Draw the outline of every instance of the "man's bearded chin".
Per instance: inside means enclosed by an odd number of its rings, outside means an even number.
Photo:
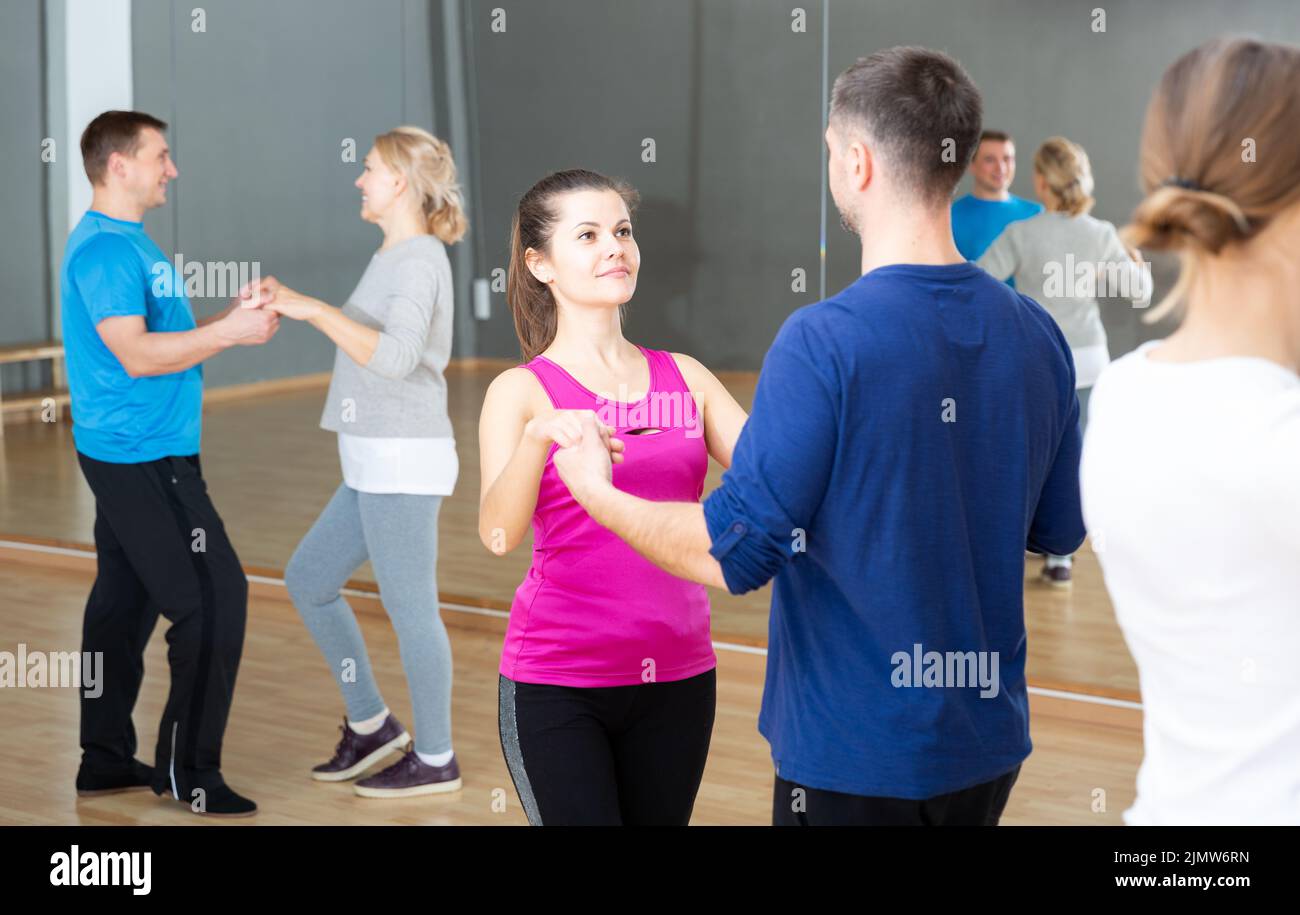
[[[845,231],[855,235],[860,235],[859,227],[857,226],[856,221],[851,214],[843,210],[839,210],[839,218],[842,227]]]

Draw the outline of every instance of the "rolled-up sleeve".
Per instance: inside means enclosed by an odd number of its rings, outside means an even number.
[[[386,378],[399,379],[408,376],[419,364],[427,343],[437,298],[437,275],[432,264],[419,260],[406,260],[399,265],[395,286],[387,298],[386,316],[380,332],[377,346],[366,368]]]
[[[838,440],[839,397],[826,360],[815,360],[808,341],[813,337],[802,308],[786,321],[763,361],[751,413],[734,448],[732,466],[724,473],[721,485],[702,502],[711,544],[709,552],[719,563],[729,592],[739,594],[761,587],[806,547],[814,535],[808,528],[822,503],[832,472]]]

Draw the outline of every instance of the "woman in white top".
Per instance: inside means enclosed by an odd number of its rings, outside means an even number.
[[[361,191],[361,217],[383,229],[383,242],[341,310],[294,291],[269,277],[261,287],[274,297],[264,307],[312,324],[337,344],[336,361],[320,426],[337,433],[343,481],[292,557],[284,572],[288,590],[339,684],[347,710],[333,759],[312,769],[314,778],[325,781],[350,780],[412,739],[381,699],[357,622],[340,589],[366,559],[372,561],[384,606],[397,632],[416,723],[415,747],[386,769],[355,784],[356,793],[374,798],[456,791],[462,784],[451,742],[451,651],[439,611],[436,575],[438,513],[442,498],[451,494],[459,472],[443,374],[450,355],[453,315],[452,274],[444,245],[460,240],[468,227],[448,145],[417,127],[400,127],[376,138],[356,185]]]
[[[1185,317],[1175,333],[1114,361],[1096,385],[1081,472],[1083,506],[1121,627],[1139,670],[1144,712],[1145,755],[1138,774],[1136,802],[1124,815],[1128,824],[1300,824],[1300,420],[1300,53],[1300,48],[1246,39],[1217,39],[1183,56],[1167,70],[1148,109],[1139,162],[1146,195],[1125,231],[1130,241],[1147,249],[1179,252],[1183,264],[1179,284],[1152,317],[1185,302]]]
[[[1148,274],[1137,252],[1130,255],[1113,224],[1088,215],[1094,204],[1094,182],[1088,157],[1081,146],[1063,137],[1051,137],[1041,145],[1034,156],[1034,188],[1045,209],[1033,217],[1010,224],[976,263],[1000,280],[1014,277],[1016,289],[1039,302],[1055,319],[1072,351],[1080,410],[1080,430],[1086,429],[1089,397],[1093,385],[1110,358],[1097,297],[1116,294],[1145,305],[1150,296]],[[1072,557],[1048,555],[1041,573],[1043,582],[1063,589],[1071,585]]]

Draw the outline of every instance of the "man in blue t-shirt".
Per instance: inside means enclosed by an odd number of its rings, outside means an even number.
[[[94,531],[98,574],[85,610],[82,651],[104,657],[102,694],[81,700],[82,761],[75,784],[80,795],[148,788],[171,795],[199,814],[238,816],[256,813],[256,805],[227,787],[220,771],[221,748],[244,637],[248,581],[208,495],[199,464],[203,360],[232,346],[264,344],[275,333],[279,319],[271,311],[242,307],[237,298],[220,314],[196,321],[185,293],[184,280],[143,229],[143,213],[166,203],[167,184],[177,176],[160,120],[138,111],[107,111],[90,122],[80,139],[83,162],[93,188],[92,205],[68,237],[62,268],[62,323],[77,459],[97,504]],[[153,768],[137,761],[132,712],[142,680],[144,650],[160,612],[171,624],[167,634],[171,686],[159,729]]]
[[[830,188],[845,225],[861,238],[861,276],[837,295],[797,310],[786,320],[763,362],[752,407],[719,487],[701,503],[648,502],[611,485],[611,453],[593,416],[584,419],[581,440],[553,457],[558,471],[588,513],[656,564],[675,575],[743,594],[774,579],[767,663],[759,729],[769,741],[776,772],[773,801],[774,824],[996,824],[1024,759],[1030,752],[1023,589],[1024,551],[1067,553],[1084,540],[1078,482],[1080,440],[1071,351],[1047,311],[966,260],[953,243],[948,202],[979,137],[981,96],[959,64],[940,52],[894,47],[858,61],[836,79],[827,130]],[[957,164],[935,154],[949,137],[956,141]],[[714,435],[705,400],[705,433]]]
[[[1010,135],[1000,131],[984,130],[968,170],[972,180],[972,192],[955,200],[951,208],[952,231],[957,248],[968,261],[976,261],[1010,223],[1036,215],[1044,209],[1041,204],[1012,195],[1009,190],[1015,176],[1015,144]]]

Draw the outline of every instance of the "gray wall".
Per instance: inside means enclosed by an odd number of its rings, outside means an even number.
[[[817,297],[821,123],[821,18],[812,8],[806,34],[791,32],[791,5],[783,0],[679,0],[650,4],[568,0],[508,5],[505,33],[488,30],[494,2],[470,3],[482,202],[477,226],[485,235],[485,270],[507,266],[510,219],[519,196],[550,170],[579,166],[626,178],[638,188],[643,202],[634,224],[643,261],[636,294],[629,306],[627,335],[645,345],[691,352],[717,368],[756,366],[786,314]],[[487,356],[518,356],[518,344],[503,293],[493,295],[493,316],[478,327],[478,352]],[[791,270],[806,270],[806,292],[791,292]],[[642,139],[656,140],[657,162],[642,162]]]
[[[487,31],[494,0],[470,3],[483,198],[478,220],[490,266],[505,264],[510,208],[524,190],[549,170],[576,164],[629,177],[648,201],[636,225],[644,269],[629,311],[628,335],[640,343],[689,351],[714,368],[757,368],[781,321],[797,306],[816,299],[822,157],[821,68],[822,3],[807,3],[808,33],[790,33],[791,3],[766,0],[672,0],[651,4],[563,0],[509,5],[506,34]],[[1032,152],[1045,137],[1063,133],[1089,150],[1097,182],[1095,215],[1122,225],[1137,201],[1136,162],[1142,117],[1151,91],[1165,67],[1179,55],[1219,32],[1249,31],[1278,40],[1300,41],[1300,20],[1293,0],[1241,0],[1227,10],[1219,0],[1118,0],[1102,4],[1089,0],[830,0],[828,54],[830,79],[859,57],[895,44],[918,44],[947,50],[964,64],[985,95],[986,123],[1017,136],[1020,166],[1014,192],[1032,198]],[[848,285],[858,276],[859,248],[828,203],[827,294]],[[1170,328],[1140,325],[1140,312],[1119,299],[1103,305],[1115,355]],[[498,357],[519,353],[503,294],[493,296],[493,317],[479,328],[479,353]],[[1154,262],[1158,296],[1172,284],[1175,264],[1164,258]],[[658,139],[659,163],[642,164],[639,143],[645,135]],[[808,270],[808,294],[790,292],[790,270]],[[1092,9],[1106,9],[1106,32],[1092,32]]]
[[[0,213],[5,214],[0,234],[0,344],[24,343],[47,338],[51,335],[47,262],[49,257],[46,230],[46,164],[41,160],[42,140],[50,135],[45,121],[43,76],[44,66],[40,3],[29,1],[0,3],[0,109],[5,127],[0,133],[0,161],[5,162],[6,178],[0,182]],[[5,392],[49,385],[48,363],[4,366],[0,381]],[[64,147],[59,137],[57,152],[61,157]]]
[[[509,4],[496,0],[227,0],[206,5],[206,32],[191,31],[192,2],[134,0],[133,22],[135,105],[167,119],[180,175],[167,206],[149,214],[145,224],[164,249],[195,261],[254,261],[297,287],[338,304],[349,294],[381,236],[358,218],[357,164],[340,161],[341,139],[356,138],[360,159],[375,134],[402,122],[424,125],[455,145],[469,195],[471,234],[454,252],[458,311],[456,354],[517,357],[518,349],[503,293],[493,293],[488,320],[470,318],[469,280],[506,266],[509,219],[518,196],[549,170],[580,165],[631,179],[644,198],[636,228],[645,268],[629,310],[628,336],[647,345],[689,351],[716,369],[757,367],[781,322],[794,308],[817,299],[822,195],[822,3],[805,1],[807,32],[794,34],[786,0],[541,0]],[[830,0],[828,58],[831,78],[860,55],[901,42],[949,50],[967,67],[986,97],[986,124],[1010,130],[1020,142],[1016,193],[1031,197],[1031,158],[1038,141],[1058,132],[1079,142],[1090,152],[1097,180],[1097,216],[1122,224],[1137,200],[1136,155],[1144,106],[1160,73],[1178,54],[1223,31],[1250,31],[1280,40],[1300,41],[1294,0],[1238,0],[1227,12],[1217,0],[1106,2],[1107,31],[1090,29],[1095,0]],[[58,201],[47,211],[39,142],[47,133],[45,110],[59,112],[57,72],[45,105],[39,3],[0,3],[0,149],[14,177],[0,186],[5,221],[0,230],[0,343],[44,337],[52,325],[49,261],[58,257],[43,228],[60,235]],[[309,327],[287,322],[270,346],[228,351],[206,367],[213,386],[328,370],[333,346]],[[827,292],[855,279],[858,248],[827,201]],[[1166,328],[1143,327],[1137,312],[1117,300],[1103,311],[1116,355]],[[8,389],[46,381],[34,368],[9,368],[2,377]],[[444,42],[463,48],[466,80],[462,90]],[[1173,281],[1172,264],[1157,260],[1158,293]],[[657,162],[643,163],[641,142],[656,139]],[[51,14],[43,41],[58,43],[59,17]],[[448,114],[455,101],[466,107],[466,131]],[[791,270],[806,271],[806,291],[791,291]],[[507,11],[506,32],[489,29],[496,8]],[[222,303],[199,300],[201,315]],[[56,137],[64,151],[75,137]]]
[[[1151,92],[1165,69],[1180,55],[1220,33],[1252,33],[1270,40],[1300,42],[1300,19],[1295,0],[1237,0],[1228,6],[1220,0],[1052,0],[962,0],[959,6],[947,0],[831,0],[831,73],[836,73],[872,50],[899,44],[921,44],[950,52],[964,64],[984,96],[986,126],[1010,131],[1017,139],[1018,170],[1013,192],[1032,199],[1032,157],[1037,144],[1054,133],[1067,136],[1088,150],[1096,180],[1094,215],[1122,226],[1139,200],[1137,161],[1142,121]],[[1143,340],[1165,335],[1172,328],[1169,320],[1155,326],[1140,324],[1141,312],[1119,298],[1102,304],[1113,356],[1129,351]],[[828,253],[833,289],[847,285],[855,277],[859,258],[856,242],[836,227]],[[1153,261],[1157,303],[1176,278],[1176,262],[1164,256]],[[1091,31],[1092,11],[1100,6],[1106,10],[1106,33]]]
[[[135,106],[169,121],[169,137],[180,174],[167,205],[146,215],[146,228],[164,250],[188,261],[253,261],[288,284],[335,304],[343,304],[381,240],[380,229],[359,219],[360,193],[353,185],[374,135],[406,122],[434,129],[429,4],[423,0],[278,0],[274,3],[240,0],[206,4],[206,32],[192,31],[191,2],[135,0],[133,10]],[[212,386],[329,370],[335,347],[310,326],[285,320],[277,337],[266,346],[233,348],[205,365],[206,382]],[[200,315],[216,311],[225,301],[199,299],[193,304]],[[342,162],[343,139],[356,140],[356,162]]]

